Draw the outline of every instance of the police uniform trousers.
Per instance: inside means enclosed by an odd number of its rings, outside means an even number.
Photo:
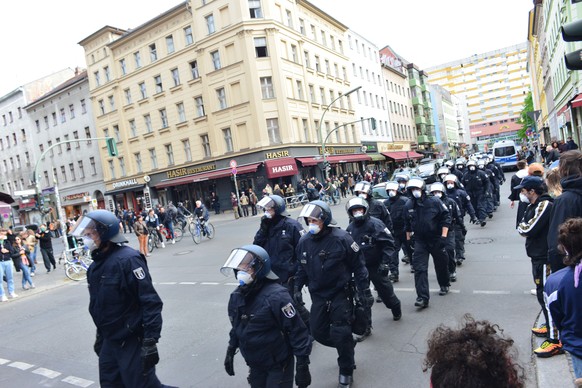
[[[374,286],[379,296],[384,304],[388,309],[392,309],[400,304],[400,301],[395,294],[392,283],[387,276],[383,276],[378,272],[379,264],[374,265],[366,265],[369,275],[369,280]],[[365,307],[365,311],[368,323],[368,327],[372,328],[372,307]]]
[[[120,342],[104,340],[99,357],[99,364],[100,386],[103,388],[117,388],[130,387],[157,388],[163,386],[155,373],[155,367],[150,369],[145,375],[143,371],[141,351],[142,344],[137,337],[132,337]]]
[[[352,335],[351,321],[353,306],[347,295],[347,292],[341,291],[330,298],[325,298],[311,294],[312,302],[310,320],[310,326],[314,339],[323,345],[336,348],[338,355],[338,363],[341,375],[352,375],[355,364],[354,355],[354,343]]]
[[[464,260],[465,258],[465,236],[463,233],[461,225],[457,224],[454,225],[455,245],[455,255],[454,255],[456,260]],[[450,234],[450,229],[449,232]]]
[[[248,379],[251,388],[293,388],[294,368],[294,363],[295,365],[293,354],[280,366],[266,368],[250,367]]]
[[[449,274],[456,272],[455,250],[456,238],[456,234],[455,230],[456,224],[449,229],[446,240],[446,246],[445,250],[447,254],[448,260],[448,268]]]
[[[390,273],[397,275],[399,275],[399,253],[402,248],[406,256],[408,255],[407,251],[405,247],[406,241],[406,237],[405,232],[401,234],[393,234],[394,244],[394,253],[390,259],[389,266]]]
[[[494,200],[492,191],[490,190],[485,196],[485,211],[488,216],[494,212]]]
[[[445,250],[437,248],[440,243],[439,238],[429,239],[421,239],[417,235],[415,239],[414,252],[412,262],[415,272],[414,274],[417,297],[428,301],[430,299],[428,279],[428,269],[429,255],[432,255],[437,279],[440,287],[449,287],[448,256]]]
[[[468,192],[470,197],[473,208],[475,209],[476,215],[479,221],[483,221],[487,218],[486,205],[486,199],[484,194],[472,192]]]

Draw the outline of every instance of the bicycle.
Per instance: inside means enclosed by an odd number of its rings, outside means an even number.
[[[68,278],[74,281],[81,281],[87,279],[87,271],[93,260],[92,260],[90,251],[84,246],[81,246],[63,251],[62,257],[65,261],[64,268],[65,266],[65,273]],[[59,260],[60,263],[61,258]]]
[[[161,244],[161,242],[156,228],[152,227],[148,227],[148,238],[147,243],[148,253],[150,253]]]
[[[337,205],[341,203],[341,197],[339,194],[338,190],[337,190],[331,195],[330,196],[327,192],[323,194],[322,199],[323,201],[327,203],[331,206],[333,206]]]
[[[179,226],[174,226],[174,240],[177,242],[181,241],[181,240],[183,236],[183,229]],[[166,241],[171,240],[170,230],[166,227],[164,225],[160,225],[160,234],[161,232],[163,239],[164,237]]]
[[[192,234],[193,241],[197,244],[201,243],[202,236],[206,236],[210,239],[214,239],[215,231],[214,226],[210,222],[203,219],[199,219],[195,221],[195,225],[194,230]]]

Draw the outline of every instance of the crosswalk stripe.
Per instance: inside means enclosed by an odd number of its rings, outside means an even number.
[[[9,362],[11,361],[9,360],[0,358],[0,365],[3,365],[8,363]]]
[[[59,372],[44,368],[38,368],[34,370],[33,369],[32,373],[36,374],[49,378],[55,378],[62,374]]]
[[[510,294],[510,291],[492,290],[473,290],[473,294],[481,294],[500,295],[506,295]]]
[[[88,387],[94,383],[94,381],[88,380],[73,376],[68,376],[64,379],[60,381],[62,381],[76,386],[85,388]]]
[[[27,364],[29,363],[15,361],[7,365],[21,370],[27,370],[35,366],[32,364]]]

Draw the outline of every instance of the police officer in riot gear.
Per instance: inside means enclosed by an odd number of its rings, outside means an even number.
[[[429,303],[428,269],[429,255],[433,257],[435,270],[440,288],[439,295],[447,295],[449,287],[448,257],[446,251],[446,241],[451,221],[451,217],[448,209],[438,197],[428,196],[424,193],[425,183],[421,178],[412,178],[408,183],[408,189],[411,193],[412,199],[408,201],[405,208],[407,213],[405,226],[407,239],[411,238],[414,232],[414,252],[412,262],[415,272],[415,286],[417,294],[415,307],[427,308]]]
[[[389,264],[394,254],[394,240],[390,231],[381,221],[376,218],[369,215],[367,201],[358,197],[349,200],[346,206],[346,210],[350,219],[350,223],[346,230],[359,245],[364,257],[370,280],[387,308],[391,309],[394,320],[398,320],[402,317],[400,300],[395,296],[392,283],[388,278]],[[365,310],[368,317],[368,326],[363,336],[358,339],[362,340],[371,334],[372,324],[372,315],[371,306]]]
[[[477,168],[477,164],[473,159],[467,163],[467,173],[463,176],[462,183],[471,200],[472,205],[476,212],[476,215],[481,226],[483,228],[486,224],[485,220],[487,216],[485,199],[489,186],[489,179],[485,173]]]
[[[496,209],[495,205],[494,196],[495,187],[498,183],[497,179],[492,171],[486,168],[485,167],[487,158],[481,158],[477,161],[477,165],[480,171],[484,172],[488,179],[488,188],[485,194],[485,203],[487,216],[492,219],[493,213]]]
[[[459,182],[462,182],[463,177],[467,170],[465,167],[466,165],[466,160],[463,158],[458,158],[455,163],[455,169],[451,172],[458,177]]]
[[[296,299],[301,299],[301,290],[304,285],[308,286],[312,301],[310,327],[314,339],[324,345],[336,348],[338,354],[339,376],[339,388],[349,388],[353,381],[353,370],[355,369],[354,346],[351,323],[353,306],[352,295],[349,285],[353,275],[360,299],[365,305],[370,306],[375,302],[369,287],[368,272],[359,246],[347,232],[332,226],[336,224],[329,207],[324,201],[316,200],[305,205],[300,214],[308,225],[309,233],[302,236],[296,249],[299,266],[296,277]]]
[[[220,271],[228,277],[233,271],[240,285],[231,293],[228,308],[228,313],[232,328],[229,333],[230,337],[224,364],[227,374],[234,376],[234,357],[238,348],[250,369],[248,381],[252,388],[272,387],[289,388],[293,387],[294,358],[296,358],[295,381],[298,387],[306,387],[310,385],[309,357],[312,346],[312,339],[307,328],[298,315],[289,293],[278,281],[277,275],[271,271],[271,263],[268,253],[262,248],[256,245],[246,245],[233,250]]]
[[[405,225],[405,205],[408,199],[399,190],[399,184],[394,181],[390,181],[384,186],[389,197],[385,202],[386,205],[390,212],[394,230],[393,234],[395,249],[389,264],[390,274],[390,280],[394,282],[399,282],[399,253],[402,248],[404,255],[403,262],[410,263],[412,252],[406,240]]]
[[[410,195],[409,194],[406,188],[408,183],[410,179],[409,175],[404,173],[400,173],[402,174],[396,174],[395,176],[395,180],[398,184],[398,189],[400,193],[406,196]]]
[[[437,171],[438,180],[439,182],[443,182],[445,176],[451,173],[449,168],[447,167],[440,167]]]
[[[495,163],[493,155],[488,155],[488,159],[486,161],[486,168],[492,171],[497,179],[496,178],[496,183],[494,187],[494,206],[499,208],[500,204],[500,186],[505,182],[505,177],[502,169],[499,164]]]
[[[464,220],[465,213],[469,213],[471,223],[476,224],[478,221],[475,214],[475,211],[471,203],[470,197],[465,190],[459,187],[457,176],[453,174],[451,174],[445,177],[446,195],[455,201],[460,209],[461,216]],[[459,223],[454,225],[455,239],[455,264],[460,267],[465,259],[465,250],[464,246],[465,242],[465,234]]]
[[[99,358],[99,373],[100,385],[104,387],[162,387],[155,373],[155,366],[159,360],[157,346],[162,326],[162,302],[153,286],[145,257],[136,250],[123,245],[127,241],[119,231],[119,219],[112,213],[105,210],[95,210],[81,217],[71,232],[72,236],[82,238],[84,243],[91,251],[93,262],[89,268],[87,278],[90,297],[89,311],[97,328],[97,334],[94,349]]]
[[[393,229],[392,221],[390,214],[388,210],[382,201],[377,200],[372,197],[372,186],[369,182],[365,181],[361,181],[355,184],[354,190],[354,194],[359,197],[366,200],[369,205],[368,211],[371,216],[376,218],[383,222],[388,228],[392,233]]]

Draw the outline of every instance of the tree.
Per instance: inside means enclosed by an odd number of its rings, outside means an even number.
[[[530,90],[525,98],[523,108],[520,114],[520,118],[518,119],[517,123],[522,125],[522,128],[518,130],[517,136],[521,139],[527,139],[526,131],[531,128],[531,129],[535,129],[535,123],[531,117],[529,113],[534,111],[532,94]]]

